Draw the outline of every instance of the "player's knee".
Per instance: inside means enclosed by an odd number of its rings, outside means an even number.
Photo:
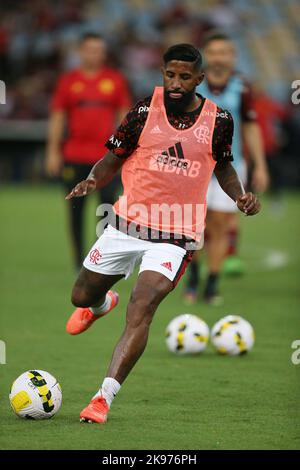
[[[142,305],[137,308],[137,306],[134,307],[136,308],[131,308],[132,306],[132,305],[128,307],[128,312],[126,320],[126,327],[130,329],[138,329],[142,328],[145,329],[149,329],[150,325],[151,325],[155,310],[151,310],[150,308],[144,309],[143,308],[144,306]]]
[[[156,304],[154,300],[148,301],[138,296],[133,295],[130,300],[130,306],[133,314],[128,317],[129,323],[138,325],[143,322],[147,324],[150,324],[156,309]]]
[[[138,327],[142,325],[148,327],[151,323],[155,312],[161,300],[166,294],[162,289],[154,289],[147,293],[141,291],[132,293],[131,296],[128,309],[127,324],[132,327]]]
[[[87,295],[87,292],[80,288],[76,286],[75,285],[72,291],[71,298],[71,300],[72,304],[77,307],[89,307],[92,303],[89,295]]]

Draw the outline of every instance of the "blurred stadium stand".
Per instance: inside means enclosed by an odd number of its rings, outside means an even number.
[[[200,47],[206,32],[217,27],[229,33],[235,41],[238,52],[238,67],[249,79],[254,81],[275,99],[289,106],[291,123],[285,125],[283,146],[295,153],[295,165],[297,152],[291,143],[294,139],[288,134],[293,129],[300,130],[299,106],[291,106],[291,82],[300,77],[300,0],[188,0],[184,1],[164,0],[85,0],[22,0],[2,0],[0,7],[0,79],[5,81],[7,88],[6,105],[0,105],[0,138],[1,142],[0,179],[25,177],[21,169],[15,170],[10,163],[19,164],[27,153],[31,160],[37,161],[42,157],[46,134],[49,97],[57,77],[63,71],[77,65],[76,49],[78,37],[85,31],[101,32],[106,38],[110,49],[109,60],[111,64],[120,67],[128,78],[135,100],[150,93],[154,85],[161,82],[160,67],[162,51],[171,44],[177,42],[191,42]],[[37,171],[24,173],[32,175],[40,175],[41,164],[36,163]],[[299,184],[298,178],[294,177],[292,184]]]

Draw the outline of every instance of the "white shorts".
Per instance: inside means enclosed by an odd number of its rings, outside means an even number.
[[[165,276],[176,285],[186,268],[192,257],[192,252],[170,243],[161,242],[153,242],[132,237],[108,225],[101,236],[95,243],[84,260],[83,266],[90,271],[108,275],[124,275],[126,280],[131,275],[136,265],[140,265],[139,273],[148,270],[159,272]]]
[[[238,211],[237,205],[223,190],[219,184],[214,174],[209,184],[207,195],[207,208],[208,210],[224,212],[233,213]],[[239,167],[238,171],[238,175],[243,185],[246,183],[247,168],[245,162],[242,162]]]

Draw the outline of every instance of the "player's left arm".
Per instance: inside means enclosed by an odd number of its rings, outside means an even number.
[[[263,142],[260,128],[256,120],[255,102],[251,88],[249,84],[245,83],[241,99],[242,134],[251,159],[254,165],[252,177],[252,184],[255,191],[263,192],[268,188],[269,182],[269,178]]]
[[[212,145],[213,157],[217,161],[214,172],[222,189],[228,194],[228,196],[236,202],[239,209],[247,215],[255,215],[260,209],[260,204],[256,196],[250,192],[246,193],[238,176],[234,168],[231,163],[233,159],[232,150],[231,148],[234,129],[234,123],[231,114],[226,110],[218,109],[218,115],[216,119]]]
[[[260,210],[261,206],[259,201],[256,195],[251,192],[245,193],[244,189],[240,180],[237,174],[230,161],[226,160],[217,162],[214,172],[216,176],[221,187],[228,196],[235,201],[240,211],[244,213],[248,216],[257,214]]]

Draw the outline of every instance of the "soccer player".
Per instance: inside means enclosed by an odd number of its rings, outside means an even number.
[[[268,175],[260,129],[256,121],[256,115],[253,96],[249,83],[239,74],[235,70],[236,54],[234,45],[230,37],[221,32],[213,32],[208,35],[204,43],[203,52],[205,60],[205,79],[197,89],[201,93],[221,107],[229,110],[230,114],[226,111],[223,112],[223,120],[231,120],[232,115],[234,122],[234,132],[232,146],[234,158],[233,165],[242,182],[246,184],[247,166],[243,154],[243,142],[247,147],[249,156],[253,163],[252,185],[256,192],[263,192],[267,188],[268,180]],[[222,189],[218,183],[217,178],[213,177],[209,186],[207,198],[207,206],[208,210],[206,232],[208,236],[205,245],[207,250],[208,266],[208,275],[204,291],[204,298],[206,302],[214,305],[218,305],[223,302],[218,289],[219,276],[226,254],[232,255],[226,259],[226,267],[233,273],[241,272],[243,268],[241,261],[235,255],[238,231],[239,221],[236,213],[238,209],[235,203]],[[185,299],[190,303],[194,303],[198,297],[199,279],[197,257],[195,255],[190,267],[188,282],[185,292]]]
[[[125,329],[115,348],[105,379],[90,403],[80,414],[81,420],[102,423],[106,422],[111,403],[126,378],[146,347],[150,325],[156,310],[162,300],[173,290],[191,258],[195,246],[201,246],[205,222],[206,196],[209,180],[214,172],[221,186],[242,212],[250,216],[260,211],[260,204],[256,196],[250,192],[246,194],[231,163],[230,145],[233,129],[232,119],[219,117],[225,112],[208,99],[194,92],[203,79],[201,53],[190,44],[179,44],[169,48],[164,55],[163,78],[163,87],[156,87],[153,95],[137,103],[124,119],[117,131],[106,143],[109,151],[103,159],[95,165],[90,174],[71,191],[67,198],[87,196],[97,188],[105,186],[121,167],[124,194],[114,206],[115,217],[91,249],[86,258],[73,288],[72,303],[77,307],[67,322],[67,333],[74,335],[84,332],[96,321],[112,310],[118,304],[118,295],[111,288],[118,281],[129,276],[136,265],[140,263],[139,274],[128,304]]]
[[[114,130],[116,125],[126,114],[131,104],[127,84],[121,73],[114,69],[105,66],[107,52],[104,39],[99,35],[92,33],[87,33],[80,38],[79,49],[80,64],[78,68],[63,74],[59,80],[52,98],[46,161],[46,170],[49,176],[56,177],[62,173],[66,194],[80,181],[88,174],[92,167],[106,152],[105,143]],[[83,258],[83,222],[84,198],[69,202],[69,214],[70,232],[74,254],[76,268],[81,269]],[[115,201],[115,191],[118,184],[118,177],[111,184],[101,189],[99,196],[102,202],[111,203]],[[63,143],[65,125],[67,125],[67,136]]]

